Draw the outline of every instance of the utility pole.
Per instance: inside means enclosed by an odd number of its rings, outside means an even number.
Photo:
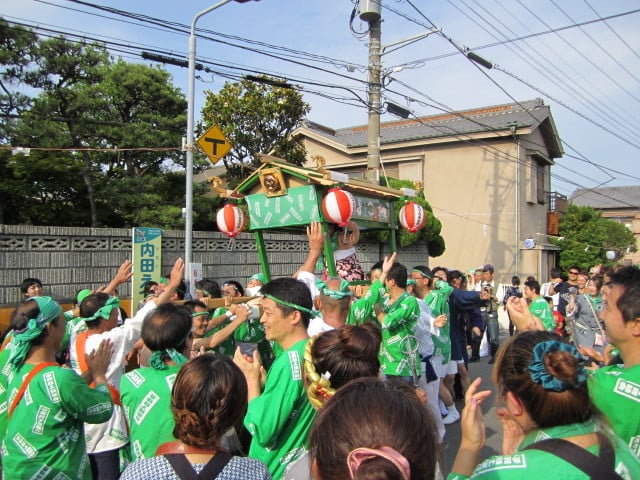
[[[366,179],[373,183],[378,184],[380,175],[380,126],[381,104],[381,20],[380,17],[369,23],[370,27],[369,61],[368,68],[369,75],[368,80],[368,140],[367,163]]]
[[[368,22],[369,26],[368,96],[368,140],[366,180],[375,184],[379,184],[381,163],[380,142],[380,118],[382,111],[381,97],[383,72],[382,65],[382,57],[388,47],[395,47],[387,52],[391,52],[422,39],[441,30],[436,28],[385,46],[381,45],[381,9],[380,0],[360,0],[359,7],[359,16],[361,20]],[[388,112],[407,119],[412,112],[400,106],[387,102]]]
[[[369,22],[369,34],[370,38],[369,49],[368,78],[368,140],[367,163],[366,179],[374,184],[379,184],[380,158],[380,126],[381,104],[381,17],[380,13],[381,9],[379,1],[375,0],[361,0],[359,10],[361,20]]]

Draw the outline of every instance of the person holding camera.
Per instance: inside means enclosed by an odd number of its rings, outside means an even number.
[[[481,283],[481,289],[489,295],[489,300],[486,301],[486,305],[483,312],[485,326],[491,357],[488,363],[493,364],[495,360],[495,356],[500,344],[499,335],[498,308],[498,303],[494,293],[494,266],[486,263],[483,267],[483,279]]]

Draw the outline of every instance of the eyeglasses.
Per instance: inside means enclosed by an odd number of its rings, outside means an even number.
[[[569,274],[577,275],[580,273],[577,271],[569,271]]]

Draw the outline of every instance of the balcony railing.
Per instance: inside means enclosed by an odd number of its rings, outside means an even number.
[[[566,196],[558,193],[559,192],[549,192],[548,207],[548,212],[556,212],[560,214],[566,214],[568,209],[568,201]]]

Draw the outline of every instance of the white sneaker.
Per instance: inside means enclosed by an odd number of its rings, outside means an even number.
[[[449,425],[459,421],[460,417],[460,415],[455,405],[452,405],[449,409],[449,413],[443,418],[443,422],[445,425]]]
[[[439,407],[441,415],[443,418],[447,416],[449,411],[448,410],[444,403],[440,398],[439,401]]]

